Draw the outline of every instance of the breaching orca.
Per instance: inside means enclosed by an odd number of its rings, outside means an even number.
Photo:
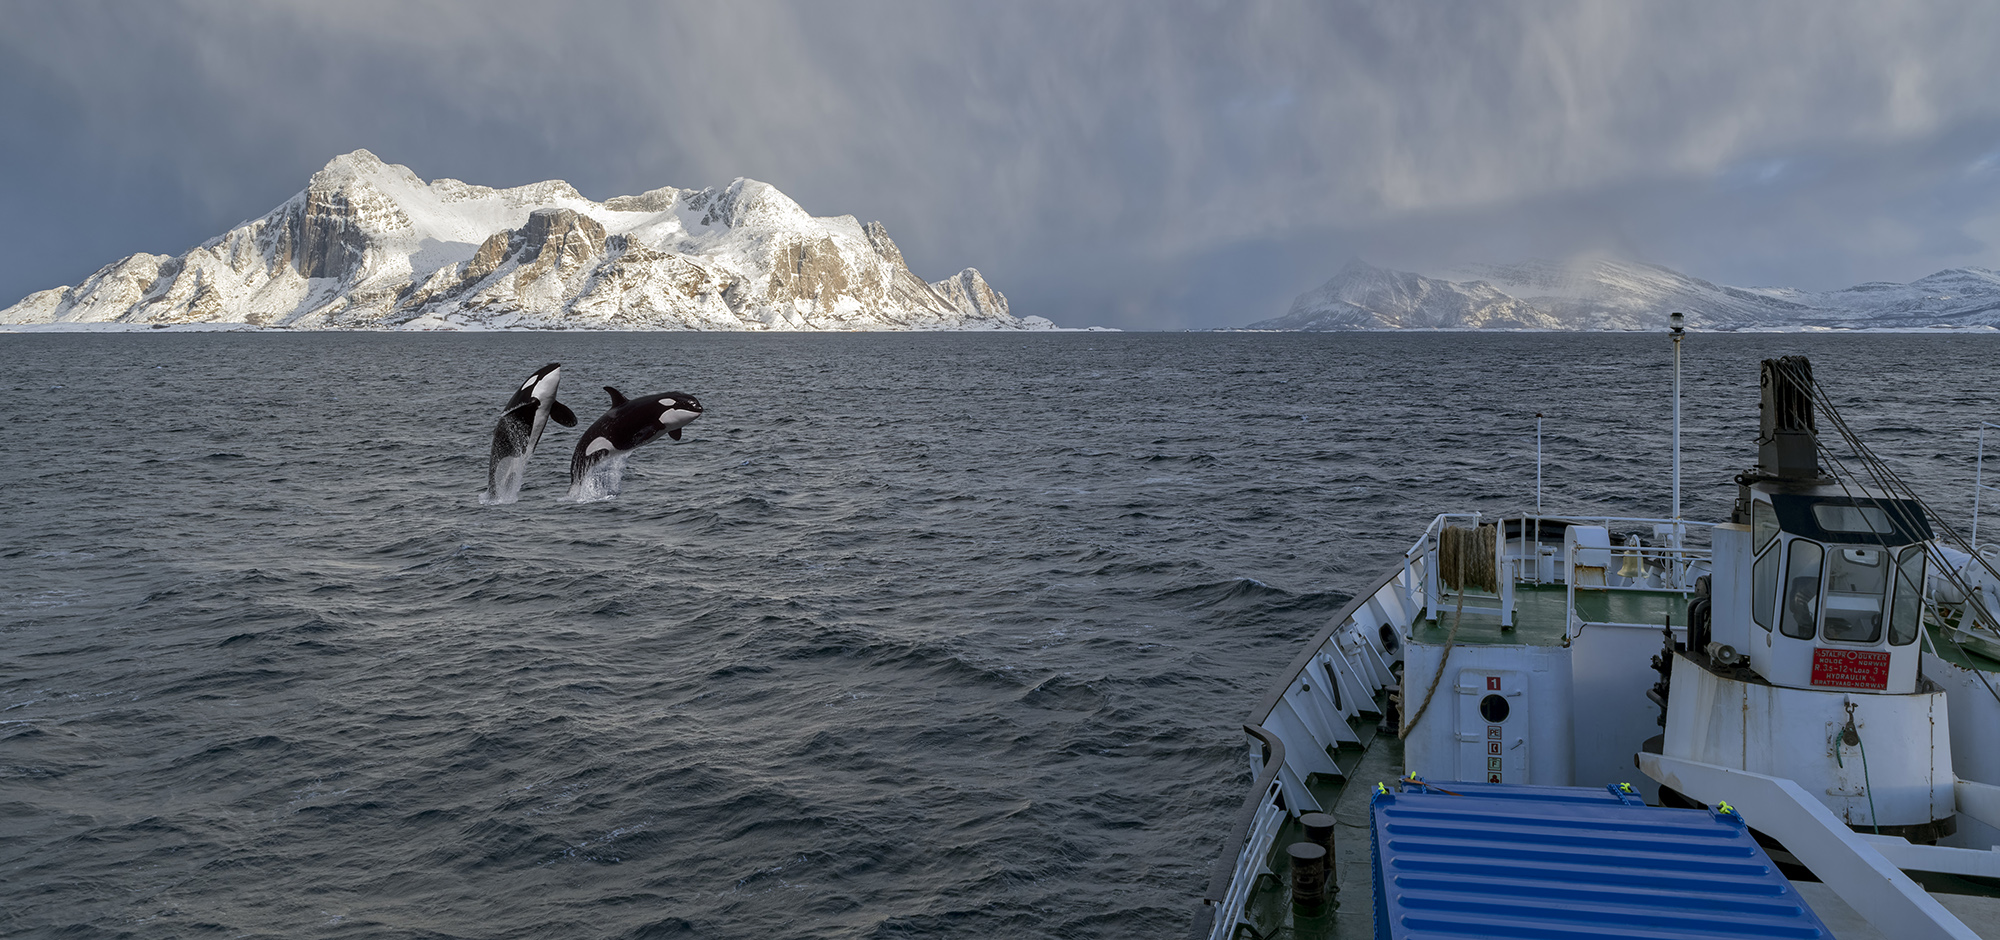
[[[682,438],[681,428],[702,416],[702,405],[692,396],[674,391],[629,401],[617,388],[606,386],[612,407],[583,433],[572,455],[570,499],[593,500],[619,495],[622,482],[622,470],[631,451],[663,434],[674,440]]]
[[[509,400],[494,429],[489,470],[489,487],[480,497],[483,504],[502,504],[516,501],[522,484],[525,468],[550,418],[567,427],[575,427],[577,420],[572,410],[555,399],[560,378],[560,363],[551,363],[538,370],[525,381]]]

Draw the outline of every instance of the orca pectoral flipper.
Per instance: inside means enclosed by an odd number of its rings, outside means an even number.
[[[566,427],[574,427],[579,421],[571,409],[559,401],[551,402],[550,416],[553,420]]]
[[[670,439],[677,441],[682,438],[682,429],[678,427],[674,427],[666,432]]]

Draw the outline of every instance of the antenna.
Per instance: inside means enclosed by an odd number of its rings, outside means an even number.
[[[1669,320],[1673,349],[1673,416],[1672,439],[1672,542],[1674,547],[1679,548],[1682,540],[1681,499],[1681,380],[1682,342],[1685,318],[1684,313],[1671,312]]]

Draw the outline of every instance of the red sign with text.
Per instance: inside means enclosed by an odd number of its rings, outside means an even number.
[[[1812,685],[1843,688],[1884,689],[1887,683],[1891,654],[1881,651],[1817,648],[1814,654],[1810,681]]]

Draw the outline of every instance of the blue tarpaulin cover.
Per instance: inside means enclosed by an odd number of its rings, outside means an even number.
[[[1628,788],[1568,788],[1447,782],[1426,783],[1412,779],[1378,788],[1371,805],[1375,922],[1377,940],[1441,940],[1447,938],[1655,939],[1828,938],[1832,935],[1755,841],[1741,817],[1732,811],[1647,807]]]

